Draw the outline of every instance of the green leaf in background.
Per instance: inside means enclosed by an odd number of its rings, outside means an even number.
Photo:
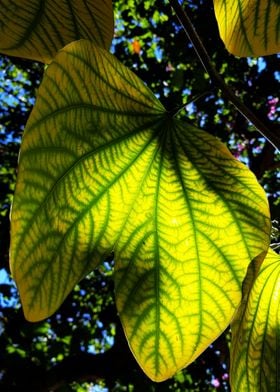
[[[49,63],[58,51],[67,44],[73,41],[85,38],[106,49],[110,47],[113,35],[113,12],[111,0],[92,0],[88,1],[82,0],[60,0],[62,1],[52,0],[41,1],[33,0],[2,0],[0,10],[0,52],[9,55],[21,57]]]
[[[261,56],[268,55],[280,52],[280,2],[276,0],[214,0],[214,7],[219,29],[220,35],[228,51],[233,54],[240,57],[255,56]]]
[[[245,391],[248,392],[267,392],[278,391],[280,386],[280,319],[280,256],[270,249],[261,267],[256,279],[251,286],[247,280],[246,294],[244,302],[240,308],[232,327],[231,364],[231,386],[233,392]]]
[[[249,262],[268,248],[270,227],[269,213],[265,194],[252,173],[232,156],[224,145],[215,138],[185,122],[172,118],[142,81],[112,55],[87,41],[79,41],[69,45],[61,51],[48,68],[38,92],[38,98],[26,128],[21,149],[19,171],[12,213],[11,269],[19,289],[26,317],[32,321],[40,320],[55,312],[76,283],[101,262],[108,253],[115,252],[115,286],[117,306],[129,344],[136,358],[149,377],[158,382],[166,379],[195,359],[228,325],[241,299],[243,281]]]

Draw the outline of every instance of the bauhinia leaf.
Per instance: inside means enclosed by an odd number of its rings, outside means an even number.
[[[12,213],[11,269],[19,288],[26,317],[34,322],[48,316],[58,308],[75,284],[102,261],[105,255],[114,251],[115,267],[116,302],[128,341],[136,358],[149,377],[158,381],[164,380],[192,361],[227,327],[241,299],[241,288],[250,260],[268,249],[270,226],[268,207],[264,192],[251,172],[242,164],[233,158],[225,146],[215,138],[183,121],[172,118],[141,80],[119,62],[114,56],[86,41],[80,41],[69,45],[61,51],[48,68],[38,93],[38,99],[26,128],[21,149],[19,171]]]
[[[32,0],[2,0],[0,10],[0,52],[10,55],[36,60],[49,63],[58,51],[70,42],[83,38],[91,40],[96,44],[106,49],[110,47],[113,34],[113,12],[111,0],[91,0],[87,1],[83,0],[48,0],[44,1]]]
[[[244,301],[238,312],[237,316],[233,324],[232,329],[231,362],[231,386],[233,392],[245,391],[252,392],[265,392],[278,391],[279,385],[280,363],[280,359],[279,355],[280,351],[280,256],[271,250],[270,250],[261,267],[258,275],[251,286],[247,284]]]
[[[214,7],[219,29],[220,35],[225,44],[229,52],[237,56],[243,57],[250,56],[262,56],[280,52],[280,2],[277,0],[214,0]]]

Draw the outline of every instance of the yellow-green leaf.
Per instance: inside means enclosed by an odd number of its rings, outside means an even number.
[[[113,34],[113,17],[112,0],[92,0],[88,1],[82,0],[48,0],[44,1],[32,0],[2,0],[0,10],[0,52],[8,55],[21,57],[49,63],[58,51],[60,49],[70,42],[84,38],[90,40],[96,44],[106,49],[110,47]]]
[[[61,51],[48,68],[38,92],[38,99],[26,128],[21,149],[19,171],[12,213],[11,269],[19,288],[26,317],[34,321],[47,317],[57,309],[74,285],[113,251],[115,256],[115,278],[117,306],[129,344],[136,358],[149,377],[158,381],[166,379],[195,359],[228,325],[241,299],[241,287],[248,265],[253,258],[268,250],[270,223],[266,197],[253,174],[232,156],[224,145],[215,138],[183,121],[172,118],[142,81],[118,61],[114,56],[86,41],[80,41],[69,45]]]
[[[253,56],[262,56],[280,52],[280,2],[277,0],[214,0],[214,7],[219,29],[220,35],[228,51],[233,54],[240,57]]]
[[[280,305],[280,256],[270,249],[261,267],[259,273],[251,286],[246,288],[246,293],[244,301],[238,312],[237,316],[232,327],[231,364],[231,386],[233,392],[267,392],[278,391],[280,386]]]

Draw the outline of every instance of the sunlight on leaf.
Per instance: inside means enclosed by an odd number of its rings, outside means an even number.
[[[111,0],[93,0],[87,1],[71,0],[73,1],[65,0],[60,1],[54,0],[43,1],[31,0],[5,0],[1,1],[0,16],[0,52],[9,55],[21,57],[49,63],[60,48],[71,42],[83,38],[91,40],[96,44],[106,49],[110,47],[113,35],[113,12]]]
[[[245,391],[252,392],[269,392],[278,390],[280,362],[279,354],[280,348],[280,256],[270,249],[253,284],[251,283],[253,278],[252,271],[250,276],[246,278],[245,295],[244,302],[240,308],[232,327],[231,370],[231,386],[233,392]]]
[[[69,45],[61,51],[48,68],[38,93],[38,98],[26,128],[20,155],[20,163],[12,214],[11,268],[20,292],[26,317],[32,321],[39,320],[55,312],[76,283],[113,251],[115,256],[115,285],[117,306],[129,344],[136,358],[149,377],[158,381],[166,379],[195,359],[228,325],[241,299],[241,287],[249,262],[268,248],[270,227],[269,213],[265,194],[252,173],[232,156],[224,145],[214,137],[182,121],[172,118],[142,81],[112,55],[86,41],[80,41]]]
[[[240,57],[255,56],[261,56],[268,55],[280,52],[280,1],[272,0],[214,0],[214,7],[219,29],[220,35],[228,51],[233,54]]]

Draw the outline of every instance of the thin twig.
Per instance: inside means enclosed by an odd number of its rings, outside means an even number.
[[[276,148],[280,149],[280,137],[279,132],[273,132],[242,102],[224,81],[223,79],[216,70],[212,63],[207,51],[206,50],[190,19],[177,0],[169,0],[170,4],[193,46],[205,70],[209,75],[213,83],[222,91],[223,95],[229,99],[236,108],[248,121],[252,123],[259,132]]]
[[[210,94],[212,91],[210,90],[209,90],[202,92],[202,93],[195,96],[187,102],[182,105],[179,107],[173,108],[175,109],[169,112],[170,116],[175,117],[184,109],[189,105],[197,101],[203,97]]]

